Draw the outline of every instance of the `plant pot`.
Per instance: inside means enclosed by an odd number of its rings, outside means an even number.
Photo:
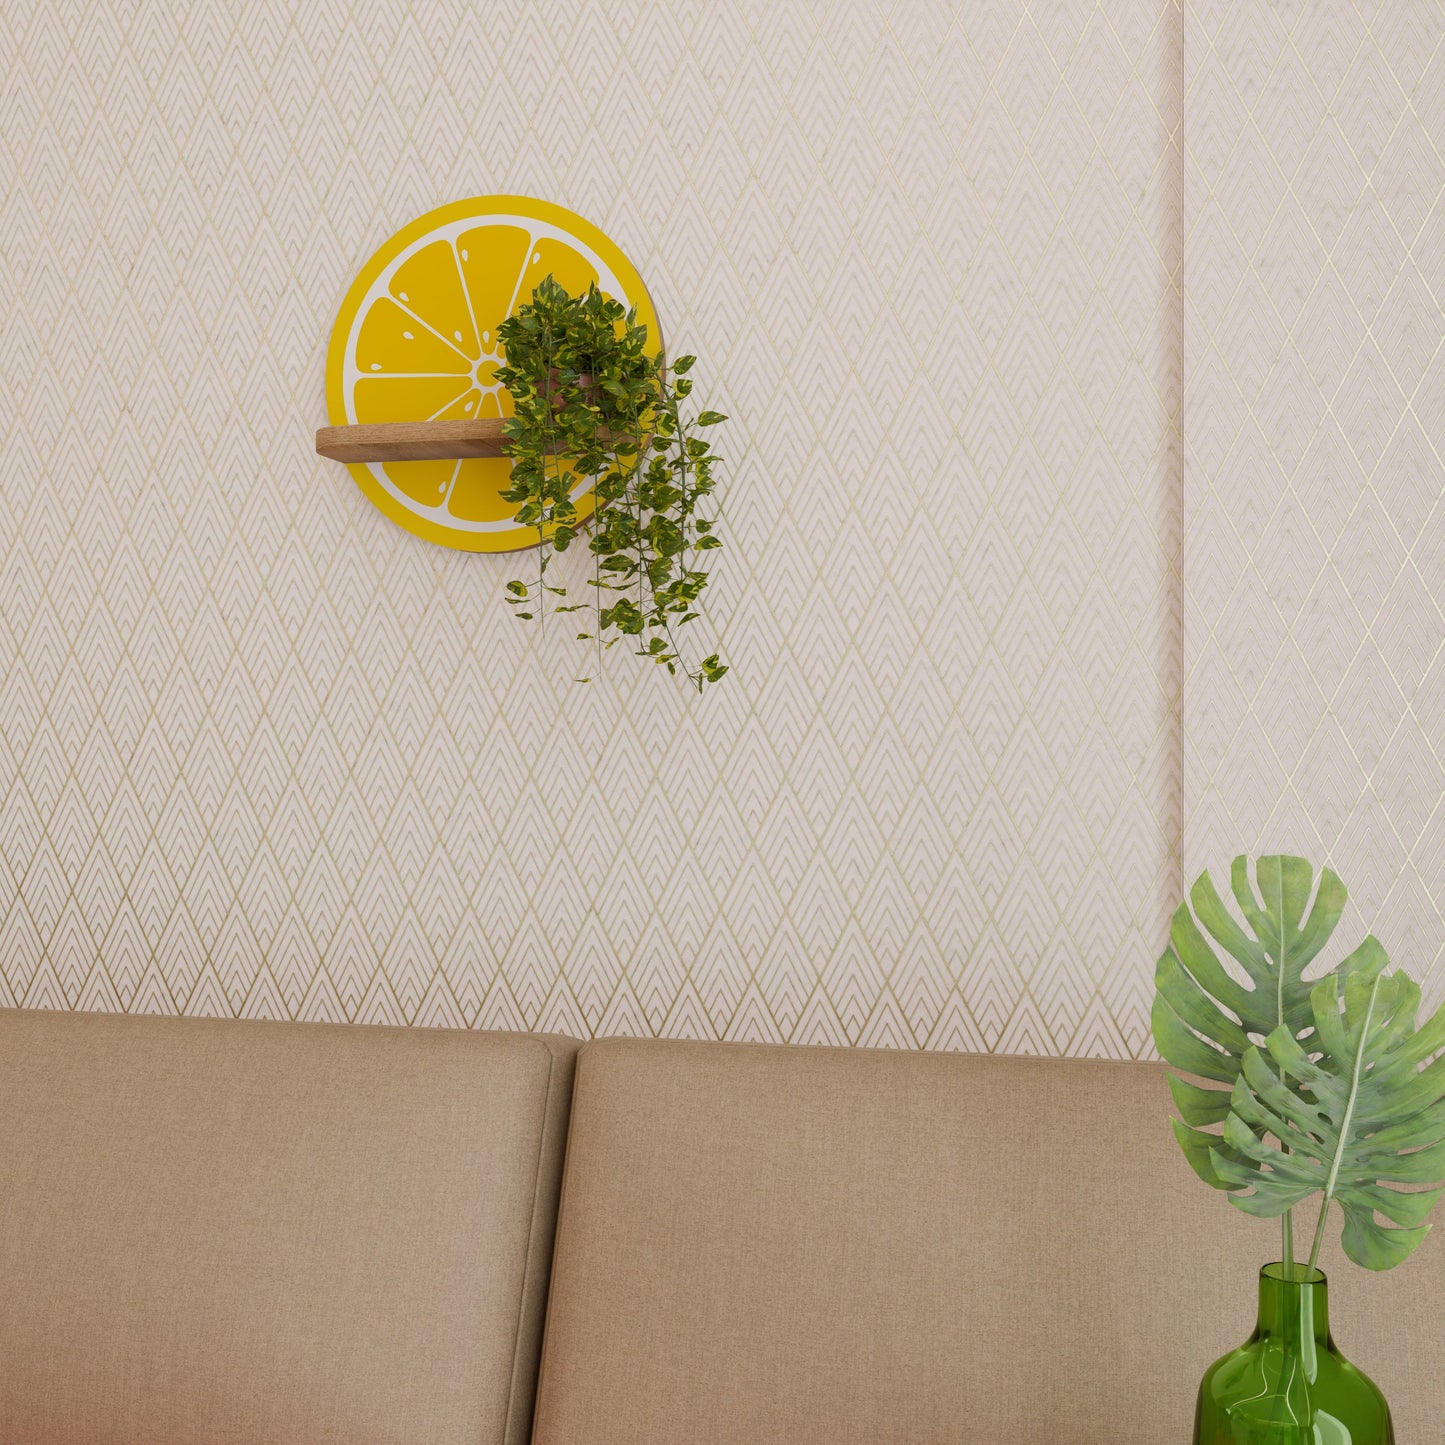
[[[1288,1278],[1281,1263],[1265,1265],[1259,1273],[1258,1323],[1249,1340],[1214,1363],[1200,1382],[1193,1445],[1395,1445],[1389,1408],[1377,1386],[1339,1352],[1330,1335],[1326,1276],[1297,1264]]]
[[[599,402],[601,394],[599,386],[591,372],[582,372],[577,375],[576,390],[585,402],[594,405]],[[546,381],[539,387],[539,392],[544,398],[549,400],[566,389],[561,369],[553,367],[548,370]]]

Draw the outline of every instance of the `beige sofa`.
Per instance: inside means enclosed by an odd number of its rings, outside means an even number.
[[[529,1435],[540,1445],[748,1445],[763,1441],[1151,1445],[1188,1441],[1195,1383],[1210,1360],[1249,1332],[1257,1265],[1273,1256],[1274,1230],[1242,1216],[1192,1178],[1171,1140],[1162,1074],[1155,1065],[611,1040],[583,1046],[570,1092],[571,1043],[521,1036],[0,1013],[0,1442],[175,1445],[203,1441],[288,1445],[515,1445]],[[1390,1395],[1401,1445],[1439,1441],[1445,1392],[1445,1239],[1435,1234],[1402,1269],[1380,1278],[1330,1260],[1336,1337]],[[565,1161],[539,1384],[534,1379],[565,1132]]]
[[[5,1445],[423,1445],[523,1445],[528,1439],[575,1043],[550,1037],[0,1011],[0,1441]]]

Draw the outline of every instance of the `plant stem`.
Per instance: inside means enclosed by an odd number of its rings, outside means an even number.
[[[688,565],[688,543],[691,531],[691,510],[688,506],[687,476],[688,466],[687,437],[678,400],[675,393],[670,397],[670,409],[679,440],[679,480],[682,493],[682,513],[684,520],[683,551],[679,559],[679,566],[686,572]]]
[[[1281,925],[1278,963],[1276,973],[1276,1022],[1285,1023],[1285,990],[1288,968],[1288,930]],[[1282,1234],[1282,1262],[1287,1280],[1294,1278],[1294,1263],[1292,1210],[1286,1210],[1281,1218]],[[1276,874],[1276,905],[1279,916],[1283,917],[1283,875]],[[1282,1152],[1289,1153],[1282,1139],[1279,1144]],[[1260,883],[1260,893],[1265,894],[1264,884]],[[1256,864],[1256,876],[1258,880],[1258,868]]]
[[[1323,1239],[1329,1205],[1333,1190],[1327,1190],[1322,1200],[1316,1228],[1308,1261],[1307,1273],[1314,1271]]]
[[[1350,1137],[1350,1129],[1362,1078],[1363,1060],[1382,976],[1377,973],[1372,987],[1369,1000],[1361,1026],[1352,1070],[1349,1095],[1339,1130],[1339,1138],[1326,1183],[1308,1264],[1310,1272],[1315,1269],[1323,1239],[1329,1205],[1336,1189],[1343,1156]]]
[[[540,631],[545,629],[546,602],[545,574],[547,567],[547,550],[546,525],[553,507],[547,497],[547,457],[556,455],[555,414],[556,388],[551,384],[552,364],[557,349],[550,325],[544,331],[547,365],[544,375],[546,416],[547,420],[539,495],[540,513],[538,520],[538,600],[537,613]]]

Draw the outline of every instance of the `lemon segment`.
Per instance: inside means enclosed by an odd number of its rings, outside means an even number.
[[[555,239],[543,238],[536,242],[523,277],[522,288],[529,297],[540,282],[550,275],[572,296],[580,295],[592,284],[600,280],[595,268],[573,248]]]
[[[529,296],[518,296],[523,270],[532,246],[532,233],[520,226],[495,223],[468,229],[458,236],[455,243],[462,273],[472,303],[484,350],[493,355],[499,350],[494,328]]]
[[[467,295],[459,269],[455,249],[448,241],[438,241],[422,248],[396,269],[389,286],[390,294],[417,319],[448,346],[457,349],[468,362],[475,362],[480,353]]]
[[[386,467],[388,477],[399,490],[419,508],[431,508],[444,505],[459,463],[453,459],[421,460],[389,463]]]
[[[516,504],[504,501],[499,494],[511,475],[505,463],[488,459],[467,459],[461,463],[450,503],[451,513],[463,521],[497,525],[509,523],[516,510]],[[535,545],[538,539],[535,528],[522,529],[512,525],[509,530],[521,539],[513,543],[514,547]],[[496,474],[498,470],[505,470],[505,475],[499,487]]]
[[[356,346],[356,366],[362,376],[407,374],[469,373],[472,363],[462,352],[425,327],[413,316],[387,297],[382,297],[370,307],[362,320]]]
[[[442,420],[475,420],[481,415],[479,408],[483,395],[481,391],[474,387],[465,391],[461,396],[454,398],[448,406],[432,415],[433,419]]]
[[[469,376],[431,377],[373,375],[359,378],[354,391],[355,420],[364,424],[429,419],[443,415],[472,388]]]

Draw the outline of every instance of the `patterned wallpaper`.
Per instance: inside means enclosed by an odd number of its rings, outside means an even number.
[[[1180,882],[1180,14],[1175,0],[645,0],[101,3],[5,0],[0,38],[0,1004],[1125,1055],[1144,1048],[1152,963]],[[343,469],[313,456],[326,339],[345,286],[379,241],[429,206],[497,190],[557,200],[600,224],[640,266],[672,339],[699,353],[700,390],[722,411],[726,539],[713,613],[731,676],[701,700],[617,654],[601,680],[579,687],[569,645],[509,620],[499,592],[513,564],[422,544],[371,509]]]
[[[1445,812],[1438,807],[1445,784],[1445,350],[1445,8],[1435,1],[1310,4],[1243,0],[1190,7],[1185,30],[1186,469],[1185,608],[1186,872],[1227,856],[1240,841],[1252,850],[1284,849],[1331,861],[1352,890],[1352,938],[1373,927],[1397,961],[1424,977],[1445,947]]]

